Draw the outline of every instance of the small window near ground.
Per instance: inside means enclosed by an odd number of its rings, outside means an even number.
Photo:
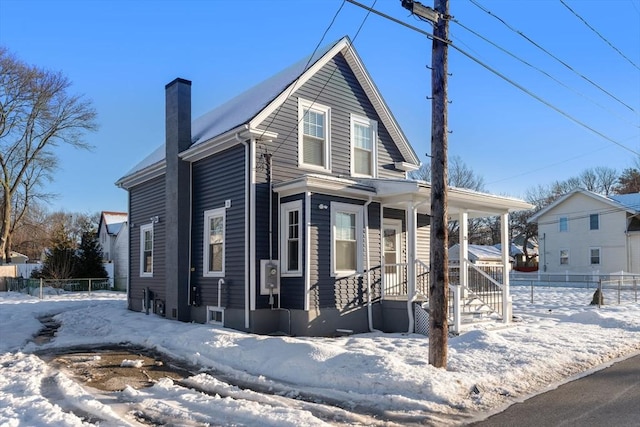
[[[599,228],[599,214],[590,214],[590,230],[598,230]]]
[[[560,264],[563,265],[568,265],[569,263],[569,250],[567,249],[564,249],[560,250]]]
[[[203,269],[204,276],[215,277],[222,277],[225,273],[225,223],[226,211],[224,207],[218,209],[210,210],[204,212],[204,228]]]
[[[224,325],[224,307],[207,306],[207,323],[211,324],[215,324]]]
[[[600,248],[590,248],[590,264],[593,265],[600,265]]]
[[[153,224],[148,224],[140,227],[140,277],[153,277]]]

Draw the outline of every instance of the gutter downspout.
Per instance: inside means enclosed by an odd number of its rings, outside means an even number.
[[[250,229],[250,220],[249,215],[251,215],[250,207],[251,177],[251,149],[250,140],[242,140],[239,133],[235,133],[235,139],[244,145],[245,149],[245,204],[244,208],[245,228],[245,246],[244,250],[245,256],[245,307],[244,312],[245,324],[245,328],[249,330],[250,324],[250,300],[249,296],[250,286],[250,247],[249,243]]]
[[[417,242],[417,208],[427,202],[427,199],[415,204],[411,202],[407,203],[408,210],[407,227],[408,234],[407,245],[408,258],[407,261],[407,311],[409,324],[407,333],[415,333],[415,322],[413,310],[413,304],[416,298],[416,270],[415,266],[416,262]]]
[[[369,206],[372,202],[372,196],[369,196],[368,201],[364,205],[364,217],[365,239],[366,261],[366,270],[367,292],[367,305],[368,327],[370,332],[382,332],[373,327],[372,310],[372,301],[371,294],[372,290],[371,285],[370,258],[369,230],[368,209]]]

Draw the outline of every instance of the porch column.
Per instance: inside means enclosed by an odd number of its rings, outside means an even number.
[[[462,210],[459,215],[459,266],[459,284],[454,295],[454,302],[453,306],[454,312],[454,324],[455,332],[459,334],[461,327],[461,314],[462,306],[461,299],[462,293],[466,293],[466,289],[468,289],[468,267],[467,263],[468,255],[468,211]]]
[[[414,323],[413,306],[413,302],[415,298],[416,291],[416,263],[417,241],[416,237],[417,227],[417,209],[410,201],[407,205],[407,289],[407,306],[409,321],[408,333],[413,333],[415,329]]]
[[[502,297],[503,301],[503,323],[510,323],[512,316],[512,308],[509,281],[509,269],[510,265],[509,261],[510,243],[508,233],[509,214],[506,212],[501,215],[501,243],[502,253],[503,275]]]

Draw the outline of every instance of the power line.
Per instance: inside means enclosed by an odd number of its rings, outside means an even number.
[[[325,30],[323,34],[306,63],[304,69],[305,70],[307,69],[311,61],[322,43],[328,32],[335,22],[338,16],[345,4],[346,0],[343,0],[341,4],[335,13],[327,28]],[[260,136],[260,139],[267,132],[269,128],[273,123],[280,110],[281,109],[277,109],[271,118],[271,119],[264,130]],[[294,81],[290,88],[287,98],[290,96],[295,86],[301,75],[299,75]]]
[[[613,49],[636,68],[640,70],[640,68],[630,59],[626,56],[593,27],[582,17],[570,7],[562,0],[559,2],[564,6],[573,14],[579,19],[590,29],[597,35]]]
[[[455,45],[449,40],[443,40],[421,29],[364,5],[353,0],[347,0],[348,2],[374,13],[424,35],[429,39],[437,39],[447,44],[451,47],[470,59],[530,96],[581,126],[587,129],[606,140],[607,140],[636,155],[640,156],[640,153],[605,135],[565,112],[527,89],[504,75],[480,60]]]
[[[335,67],[322,86],[312,101],[309,107],[310,108],[315,104],[317,100],[331,80],[336,71],[339,67]],[[291,128],[287,134],[281,141],[273,152],[272,154],[276,153],[288,139],[295,129],[299,126],[301,122],[304,118],[304,114],[299,120],[298,118],[297,126]],[[352,41],[353,45],[370,14],[370,10],[365,16],[357,30]],[[372,7],[377,3],[377,0],[374,0]],[[344,3],[345,0],[343,0],[343,5]]]
[[[599,85],[576,70],[568,64],[537,43],[520,31],[516,29],[501,18],[494,14],[492,12],[481,5],[475,0],[470,0],[470,2],[483,11],[496,19],[502,23],[508,28],[528,41],[542,51],[588,82],[631,111],[636,112],[636,110]]]
[[[453,18],[451,21],[500,50],[513,58],[535,70],[549,78],[555,82],[576,94],[591,102],[602,109],[614,115],[632,126],[640,128],[640,126],[627,120],[622,116],[611,110],[589,97],[559,80],[547,72],[538,67],[537,67],[511,52],[492,41]]]

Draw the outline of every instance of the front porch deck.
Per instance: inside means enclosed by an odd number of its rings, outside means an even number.
[[[506,303],[510,303],[506,288],[502,282],[505,270],[503,266],[477,266],[465,260],[466,272],[462,270],[460,266],[449,266],[448,314],[450,330],[455,333],[460,333],[464,325],[481,320],[509,321],[504,315]],[[423,310],[428,307],[429,297],[430,273],[427,265],[418,260],[415,265],[416,285],[415,292],[411,296],[409,292],[409,267],[407,263],[387,264],[384,268],[385,273],[382,288],[382,299],[390,301],[406,301],[410,304],[418,304]],[[507,309],[510,313],[510,304]]]

